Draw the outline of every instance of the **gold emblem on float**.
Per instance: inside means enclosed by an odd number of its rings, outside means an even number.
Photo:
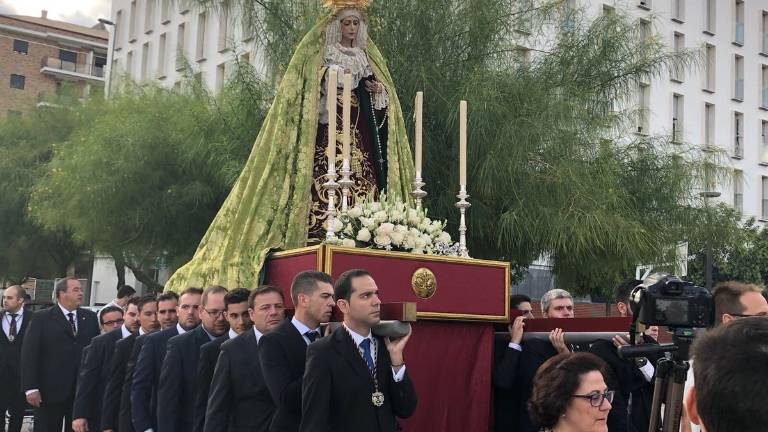
[[[414,272],[411,279],[412,289],[416,296],[422,299],[428,299],[435,294],[437,287],[437,283],[436,278],[433,272],[427,268],[421,267]]]

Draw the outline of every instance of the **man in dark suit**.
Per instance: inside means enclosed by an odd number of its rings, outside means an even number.
[[[239,336],[223,343],[212,380],[205,417],[204,432],[268,432],[275,407],[263,376],[258,358],[258,345],[261,337],[275,329],[284,320],[284,299],[282,291],[273,286],[262,286],[251,292],[248,301],[248,311],[253,325],[250,329]]]
[[[409,418],[416,409],[417,400],[414,387],[406,371],[403,352],[411,333],[392,342],[389,338],[374,337],[370,329],[380,322],[380,307],[379,290],[374,280],[366,270],[354,269],[343,273],[336,282],[335,293],[338,308],[344,315],[344,323],[329,336],[310,346],[307,353],[307,369],[303,381],[303,395],[301,432],[390,432],[400,430],[397,418]]]
[[[200,348],[200,356],[197,375],[198,388],[196,397],[194,413],[195,417],[193,431],[202,432],[204,427],[208,398],[215,367],[218,359],[221,346],[226,341],[234,338],[252,328],[253,324],[248,312],[249,306],[248,300],[250,292],[244,288],[237,288],[227,293],[224,298],[225,310],[225,317],[229,325],[229,332],[205,344]]]
[[[306,271],[298,274],[292,282],[291,295],[295,310],[295,314],[291,321],[285,321],[273,331],[261,338],[258,352],[260,364],[268,388],[276,408],[270,427],[269,432],[297,432],[301,422],[302,379],[305,369],[307,346],[320,337],[320,323],[329,321],[334,304],[332,278],[325,273],[314,271]]]
[[[3,293],[3,305],[4,311],[0,312],[0,319],[2,323],[2,332],[0,332],[0,382],[4,383],[0,387],[0,411],[3,419],[0,431],[5,431],[5,414],[7,409],[10,416],[8,426],[8,432],[20,432],[22,425],[24,410],[26,406],[25,393],[21,391],[20,370],[21,351],[25,334],[31,319],[31,314],[25,315],[24,306],[26,292],[22,286],[14,285],[5,289]]]
[[[158,432],[188,432],[193,430],[195,417],[195,405],[198,387],[198,370],[201,346],[225,334],[230,327],[224,316],[226,312],[224,298],[228,290],[221,286],[210,286],[202,294],[200,316],[202,324],[193,330],[170,339],[167,345],[167,353],[163,362],[158,388],[158,400],[157,411],[163,414],[158,416]]]
[[[171,337],[188,332],[197,327],[200,321],[199,313],[200,301],[203,291],[199,288],[187,288],[181,293],[177,309],[178,321],[177,325],[153,334],[145,336],[146,340],[141,345],[133,372],[130,394],[131,415],[134,430],[138,432],[156,431],[158,422],[157,409],[158,385],[168,341]]]
[[[57,302],[54,306],[36,312],[27,332],[22,350],[22,388],[25,392],[27,400],[35,409],[35,432],[60,432],[64,421],[65,430],[71,431],[72,408],[78,371],[80,365],[82,349],[100,334],[97,316],[94,312],[79,307],[82,301],[83,293],[80,282],[74,277],[68,277],[57,282],[55,286],[55,294]]]
[[[107,382],[110,375],[109,366],[114,350],[116,342],[131,335],[138,327],[138,318],[137,299],[132,297],[126,305],[125,314],[119,306],[108,306],[99,316],[103,328],[105,320],[123,323],[119,327],[109,332],[96,337],[84,352],[81,366],[79,372],[73,409],[73,418],[72,429],[76,432],[86,432],[90,430],[99,430],[101,423],[101,407]]]
[[[119,430],[119,412],[126,372],[126,368],[135,344],[137,337],[156,331],[159,326],[157,318],[157,301],[154,295],[147,295],[136,300],[138,332],[133,331],[126,337],[116,342],[113,356],[105,366],[108,373],[108,379],[101,406],[102,410],[101,427],[94,430],[103,431],[112,431]],[[128,306],[127,312],[131,311],[132,307]],[[130,413],[127,418],[130,420]]]

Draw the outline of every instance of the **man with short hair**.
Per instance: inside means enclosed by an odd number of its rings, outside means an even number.
[[[157,301],[152,294],[136,299],[137,319],[136,324],[136,330],[125,327],[131,332],[128,336],[116,342],[113,356],[109,363],[105,366],[109,372],[109,376],[101,406],[102,410],[102,417],[100,431],[131,430],[130,421],[130,412],[128,408],[125,428],[119,426],[119,417],[121,409],[121,404],[129,404],[129,392],[124,391],[124,385],[126,381],[126,374],[130,364],[131,370],[136,358],[131,359],[131,354],[138,337],[156,331],[159,326],[157,318]],[[125,316],[130,316],[133,306],[129,305]]]
[[[527,319],[531,319],[535,318],[535,317],[532,311],[532,306],[530,297],[526,295],[522,294],[516,294],[510,296],[510,310],[517,310],[521,312],[523,316]]]
[[[157,314],[161,330],[164,330],[168,328],[175,327],[178,322],[177,309],[179,297],[175,292],[166,292],[157,296],[158,309]]]
[[[20,432],[21,430],[26,402],[24,393],[21,389],[20,370],[21,352],[24,341],[24,337],[31,319],[30,313],[25,316],[24,307],[26,292],[24,288],[18,285],[13,285],[4,289],[2,300],[3,311],[0,311],[0,320],[2,324],[2,332],[0,332],[0,383],[0,411],[3,415],[0,431],[5,430],[4,416],[7,409],[9,415],[8,432]]]
[[[344,323],[329,336],[310,346],[307,351],[307,367],[303,382],[303,396],[301,432],[387,432],[401,430],[396,418],[409,418],[416,409],[417,399],[413,385],[407,374],[403,351],[412,333],[394,341],[374,336],[371,329],[380,322],[380,308],[379,289],[369,273],[361,269],[353,269],[343,273],[337,281],[334,290],[338,308],[344,315]]]
[[[123,285],[118,288],[117,297],[105,305],[98,313],[100,319],[103,310],[109,307],[118,307],[124,310],[127,306],[130,299],[137,297],[137,294],[134,288],[128,285]]]
[[[226,312],[224,298],[228,291],[223,286],[210,286],[203,292],[200,311],[201,325],[189,332],[170,338],[167,345],[167,353],[163,362],[158,387],[158,414],[158,430],[162,432],[185,432],[192,431],[194,427],[196,398],[199,384],[197,380],[201,346],[228,332],[229,326],[224,316]]]
[[[123,317],[123,310],[116,307],[111,307],[114,311],[106,311],[99,317],[103,320],[120,321],[121,326],[94,338],[83,356],[83,361],[79,372],[73,408],[73,416],[72,429],[76,432],[85,432],[98,430],[101,424],[101,409],[105,389],[110,376],[109,365],[111,361],[117,341],[128,337],[138,329],[138,312],[137,305],[138,299],[132,297],[126,305],[125,321]],[[102,331],[106,323],[102,322]]]
[[[78,371],[81,361],[82,350],[99,334],[98,317],[91,311],[80,307],[84,295],[79,280],[73,277],[67,277],[58,281],[54,289],[56,304],[49,308],[38,311],[29,326],[22,349],[22,388],[25,392],[27,400],[35,409],[35,432],[60,432],[64,421],[65,430],[69,432],[72,420],[72,408]]]
[[[259,344],[262,336],[270,332],[284,321],[284,294],[279,288],[267,285],[259,287],[250,293],[248,300],[248,312],[253,325],[238,337],[223,342],[212,380],[205,418],[204,432],[268,432],[275,406],[265,382],[258,357]]]
[[[174,326],[158,332],[145,336],[146,340],[136,344],[139,350],[133,371],[130,400],[132,424],[136,432],[156,431],[158,422],[158,386],[163,363],[165,358],[168,340],[176,335],[183,334],[196,328],[200,322],[199,308],[203,290],[195,287],[191,287],[184,290],[180,295],[177,309],[178,323]]]
[[[109,306],[99,310],[98,317],[100,326],[101,334],[106,334],[121,327],[124,322],[124,310],[117,306]]]
[[[302,407],[302,378],[305,372],[306,354],[307,346],[320,337],[320,324],[329,321],[334,304],[333,280],[329,275],[316,271],[305,271],[296,275],[291,285],[291,296],[295,309],[294,317],[289,321],[284,321],[274,330],[261,338],[258,353],[264,377],[276,408],[270,427],[269,432],[297,432],[301,423]]]
[[[695,384],[685,397],[685,410],[693,423],[700,426],[702,432],[764,432],[768,423],[768,412],[765,408],[765,402],[768,398],[768,386],[764,385],[764,377],[768,376],[768,320],[762,317],[745,317],[709,331],[697,338],[693,346],[693,354],[696,359]]]
[[[203,344],[200,348],[200,356],[197,374],[198,389],[195,404],[195,411],[194,432],[202,432],[204,427],[207,406],[211,383],[221,346],[226,341],[236,337],[252,327],[252,323],[248,312],[249,306],[248,300],[250,291],[244,288],[237,288],[224,295],[225,311],[224,315],[229,325],[229,331],[210,342]]]

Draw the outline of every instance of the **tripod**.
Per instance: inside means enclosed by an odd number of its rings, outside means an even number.
[[[689,348],[693,340],[693,329],[671,329],[673,333],[673,341],[678,350],[671,350],[672,359],[663,358],[658,361],[656,368],[656,374],[649,427],[649,432],[678,432],[680,428],[684,392],[687,375],[690,366],[687,360]],[[662,404],[664,408],[662,417]]]

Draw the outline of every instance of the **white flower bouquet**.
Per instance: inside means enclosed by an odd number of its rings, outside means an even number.
[[[350,247],[372,248],[432,255],[458,256],[458,244],[453,244],[449,233],[444,230],[446,225],[445,221],[433,220],[427,217],[426,210],[416,210],[400,200],[390,201],[382,194],[379,201],[366,201],[359,203],[348,209],[347,215],[335,218],[333,227],[337,238],[324,241],[328,243]]]

